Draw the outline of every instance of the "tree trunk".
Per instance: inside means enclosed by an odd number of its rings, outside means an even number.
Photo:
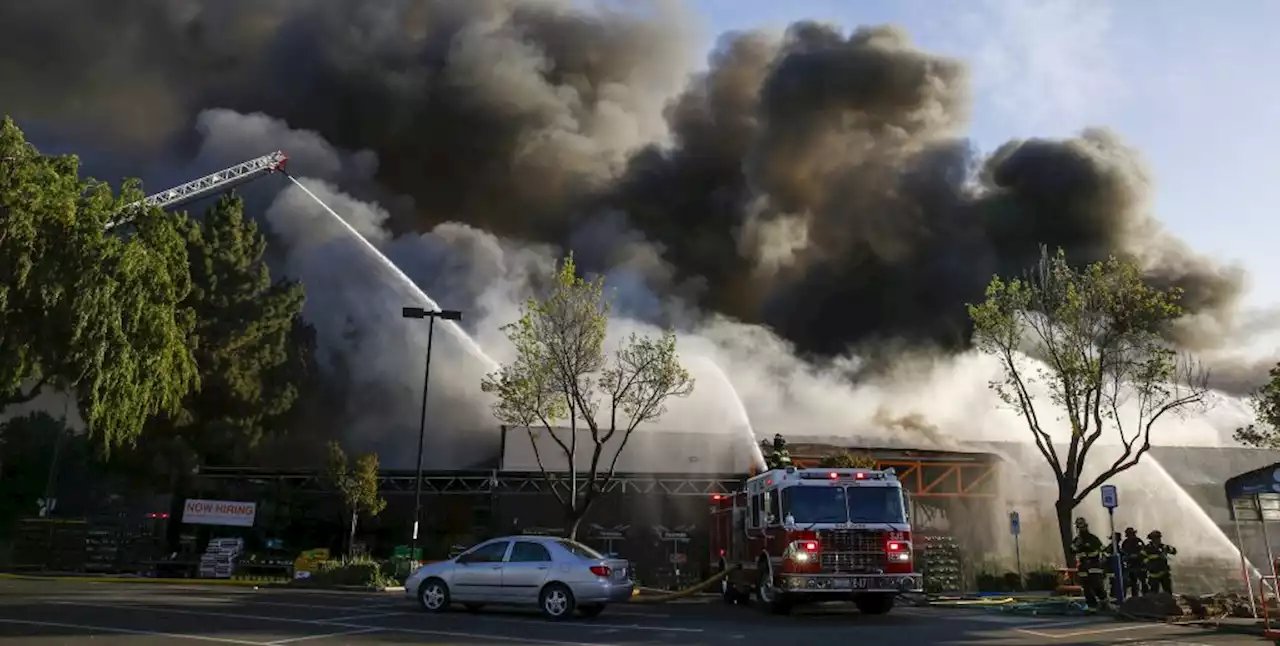
[[[585,515],[587,505],[584,503],[582,508],[578,509],[567,509],[566,519],[565,536],[571,540],[577,540],[577,533],[581,523]]]
[[[356,533],[358,514],[354,509],[351,514],[350,525],[347,547],[347,553],[349,558],[354,554],[354,541]]]
[[[1070,568],[1076,566],[1072,549],[1073,535],[1073,517],[1074,505],[1072,500],[1073,496],[1060,496],[1060,499],[1055,503],[1056,513],[1060,539],[1064,557],[1064,567]]]

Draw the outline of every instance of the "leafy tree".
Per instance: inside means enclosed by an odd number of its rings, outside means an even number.
[[[358,456],[354,465],[349,466],[347,455],[338,442],[332,440],[329,445],[328,478],[340,494],[345,512],[350,514],[349,534],[347,538],[347,551],[350,556],[354,546],[358,517],[362,513],[372,517],[381,513],[386,508],[386,501],[380,497],[378,476],[379,468],[378,455],[371,453]]]
[[[819,466],[825,468],[857,468],[874,469],[877,465],[876,460],[869,454],[863,453],[857,454],[846,451],[841,451],[824,456],[819,462]]]
[[[675,334],[670,331],[655,339],[632,334],[609,355],[604,347],[611,307],[603,294],[603,279],[588,281],[578,277],[572,255],[562,261],[548,294],[541,300],[530,300],[522,310],[521,319],[502,328],[517,351],[514,361],[482,379],[482,389],[497,396],[492,412],[502,423],[527,429],[541,471],[564,510],[568,537],[575,538],[580,522],[598,496],[612,481],[619,457],[639,424],[658,420],[664,413],[667,398],[689,396],[695,383],[678,359]],[[567,492],[555,486],[555,476],[542,460],[537,435],[546,434],[564,454],[569,484]],[[583,425],[590,434],[590,459],[585,473],[579,473],[580,430]],[[554,430],[567,426],[567,437],[558,436]],[[616,446],[611,457],[605,456],[605,445]]]
[[[985,301],[967,308],[975,326],[974,339],[977,349],[999,359],[1003,372],[991,385],[1003,401],[1022,416],[1036,445],[1057,478],[1058,498],[1055,505],[1064,555],[1071,562],[1072,511],[1084,498],[1112,477],[1136,465],[1149,448],[1152,429],[1167,414],[1205,402],[1208,376],[1192,361],[1169,348],[1160,335],[1161,330],[1181,314],[1177,290],[1163,291],[1146,285],[1136,265],[1114,258],[1076,270],[1060,250],[1055,256],[1042,249],[1041,261],[1024,278],[1005,281],[995,276],[988,286]],[[1071,431],[1067,445],[1056,444],[1044,424],[1047,419],[1064,414]],[[1105,436],[1118,445],[1118,456],[1099,465],[1090,464],[1091,450]],[[1032,388],[1037,384],[1048,393],[1048,406],[1043,405]],[[1127,402],[1133,405],[1127,421],[1119,407]],[[1044,363],[1034,364],[1023,354],[1024,350]],[[1087,480],[1086,465],[1097,475]]]
[[[182,218],[180,226],[189,260],[192,288],[184,303],[195,315],[195,329],[187,340],[200,374],[200,387],[186,396],[178,413],[157,421],[148,429],[154,443],[168,443],[178,456],[190,450],[192,457],[206,463],[244,462],[267,434],[282,430],[284,420],[298,399],[300,387],[310,373],[309,333],[301,318],[305,297],[301,284],[293,281],[272,281],[264,256],[267,242],[255,223],[244,216],[242,201],[231,194],[218,199],[200,219]]]
[[[1252,394],[1251,403],[1255,419],[1253,423],[1236,430],[1234,435],[1236,440],[1255,447],[1270,449],[1280,449],[1280,364],[1269,370],[1269,380]]]
[[[0,121],[0,414],[9,406],[31,401],[47,388],[73,393],[90,433],[105,451],[134,439],[153,415],[174,412],[187,392],[198,383],[194,361],[185,342],[195,324],[192,312],[181,304],[191,288],[185,248],[174,218],[156,210],[141,213],[135,205],[143,198],[136,182],[128,182],[117,197],[105,183],[80,178],[77,158],[44,156],[26,141],[17,126],[7,118]],[[138,218],[130,236],[107,233],[106,225],[131,208]]]

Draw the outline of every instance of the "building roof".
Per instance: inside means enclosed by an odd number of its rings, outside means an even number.
[[[685,475],[745,473],[751,469],[752,461],[748,447],[754,443],[746,437],[736,438],[723,434],[697,433],[645,429],[634,431],[623,446],[624,433],[620,430],[608,442],[602,442],[599,472],[607,471],[611,461],[617,456],[616,473],[665,473]],[[511,427],[504,432],[501,470],[512,472],[536,472],[545,469],[552,472],[566,472],[569,461],[565,450],[558,445],[552,435],[568,446],[572,435],[568,429],[561,428],[552,430]],[[588,430],[579,429],[574,463],[580,473],[589,469],[597,444]]]

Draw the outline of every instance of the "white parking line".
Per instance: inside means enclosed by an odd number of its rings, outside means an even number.
[[[335,637],[359,634],[363,634],[382,631],[384,629],[378,628],[366,628],[330,633],[297,637],[277,640],[268,643],[264,646],[275,646],[311,640],[322,639],[326,639]]]
[[[335,621],[335,622],[356,620],[395,616],[414,614],[416,613],[402,612],[385,612],[383,613],[350,615],[330,618],[326,621]]]
[[[247,620],[359,629],[376,628],[383,631],[430,636],[440,636],[479,640],[483,639],[521,644],[543,644],[549,646],[618,646],[613,644],[536,639],[502,635],[431,629],[414,629],[395,627],[378,627],[334,621],[301,619],[190,610],[170,608],[129,606],[63,601],[49,601],[50,604],[69,606],[124,610],[142,610],[152,613],[177,614]],[[256,642],[232,642],[254,644],[254,646],[266,646]]]
[[[1076,631],[1063,633],[1048,633],[1036,630],[1021,628],[1013,628],[1012,630],[1037,637],[1053,639],[1061,639],[1134,630],[1157,628],[1162,626],[1158,624],[1141,624],[1134,625]]]
[[[266,646],[262,643],[250,641],[199,635],[173,633],[82,624],[0,618],[0,623],[52,628],[61,628],[81,630],[89,632],[110,633],[169,638],[255,646]]]
[[[697,633],[703,633],[706,629],[647,625],[641,624],[622,624],[602,623],[592,620],[579,623],[574,623],[574,627],[586,627],[606,629],[643,630],[649,631],[664,632]],[[544,621],[531,618],[507,617],[486,615],[484,620],[512,623],[546,625]]]

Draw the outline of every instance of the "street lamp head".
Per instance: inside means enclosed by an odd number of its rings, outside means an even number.
[[[422,319],[427,318],[438,318],[446,320],[457,321],[462,320],[462,312],[455,310],[444,310],[434,311],[419,307],[404,307],[402,310],[402,318]]]

